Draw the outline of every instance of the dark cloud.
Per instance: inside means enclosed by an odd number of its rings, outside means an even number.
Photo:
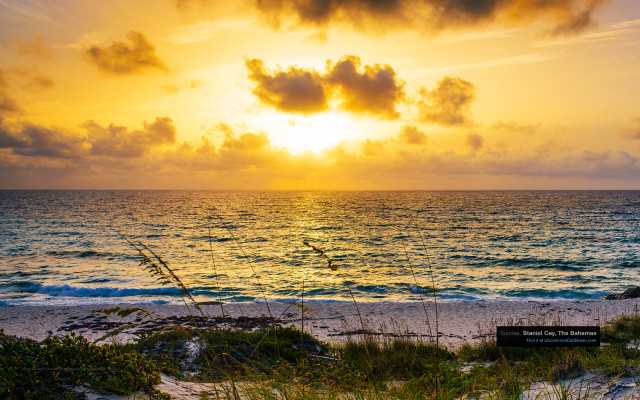
[[[297,25],[312,25],[318,27],[322,27],[334,22],[344,22],[362,28],[363,19],[372,19],[387,22],[404,18],[404,0],[374,0],[370,1],[364,0],[347,1],[343,0],[254,0],[258,10],[276,27],[280,27],[293,19]]]
[[[465,124],[470,122],[468,117],[470,105],[475,98],[475,87],[472,83],[457,77],[446,77],[439,81],[436,89],[429,91],[423,88],[421,91],[422,100],[417,103],[420,109],[420,119],[424,121],[448,126]]]
[[[294,113],[308,114],[323,111],[328,108],[326,90],[323,84],[323,78],[319,73],[313,70],[305,70],[295,67],[291,67],[286,71],[277,71],[272,74],[265,70],[263,61],[256,59],[246,60],[246,65],[249,71],[249,78],[258,84],[252,91],[263,103],[270,105],[280,111]]]
[[[27,42],[23,41],[20,37],[15,37],[14,39],[18,46],[18,50],[23,54],[40,58],[49,58],[51,55],[51,48],[44,43],[43,37],[39,35],[34,38],[33,42]]]
[[[27,143],[25,139],[13,133],[9,128],[4,126],[4,122],[2,118],[0,118],[0,149],[7,148],[11,148],[24,147]]]
[[[142,130],[129,131],[126,127],[119,126],[112,124],[107,127],[103,127],[92,121],[83,124],[83,128],[86,129],[91,146],[91,155],[98,155],[125,158],[134,158],[143,156],[149,149],[158,146],[172,144],[176,142],[176,131],[172,120],[167,117],[162,118],[158,118],[151,124],[144,122]]]
[[[471,133],[467,135],[466,140],[467,145],[471,148],[472,151],[476,152],[480,150],[482,148],[484,141],[483,137],[478,134],[475,134]]]
[[[425,133],[419,130],[416,126],[412,125],[406,125],[401,128],[401,132],[398,134],[398,138],[402,143],[412,145],[424,145],[427,141],[427,137]]]
[[[85,54],[88,60],[97,66],[102,71],[118,75],[123,75],[142,72],[150,70],[157,70],[168,71],[166,64],[155,53],[155,48],[146,38],[141,32],[131,31],[127,34],[127,38],[130,43],[122,42],[113,42],[109,47],[103,47],[96,45],[90,47],[85,50]]]
[[[130,158],[141,157],[154,147],[175,143],[176,137],[175,128],[170,117],[158,118],[152,123],[144,123],[142,130],[130,131],[126,128],[112,124],[105,128],[92,121],[82,125],[85,131],[82,135],[64,132],[59,129],[51,128],[29,123],[18,126],[10,126],[0,119],[0,148],[10,149],[13,154],[34,157],[81,159],[90,156],[103,156],[121,158]]]
[[[32,157],[73,158],[77,158],[86,153],[86,149],[83,144],[84,140],[78,137],[66,136],[58,130],[45,127],[33,124],[26,124],[16,129],[8,126],[2,121],[0,121],[0,148],[9,148],[15,154]]]
[[[494,21],[522,24],[539,20],[544,20],[556,25],[552,33],[558,34],[575,33],[593,24],[593,12],[609,0],[536,0],[532,1],[520,0],[254,0],[257,8],[273,26],[280,27],[289,23],[302,26],[309,25],[320,29],[335,23],[343,23],[362,30],[377,30],[402,27],[418,27],[428,31],[435,31],[462,26],[473,26]]]
[[[334,87],[339,89],[342,102],[341,108],[354,113],[383,116],[392,119],[400,117],[395,108],[396,103],[401,101],[405,98],[404,83],[397,78],[394,69],[388,65],[365,65],[364,70],[360,71],[361,63],[360,58],[353,56],[346,56],[335,64],[328,63],[327,81]]]
[[[325,73],[292,67],[285,71],[276,71],[272,73],[265,70],[263,61],[257,59],[247,60],[246,65],[249,71],[249,78],[257,84],[252,92],[264,103],[284,112],[307,114],[324,111],[329,108],[328,101],[333,98],[340,100],[339,109],[357,114],[367,114],[392,119],[400,116],[395,107],[396,103],[403,101],[405,96],[404,83],[398,79],[392,67],[388,65],[366,65],[362,68],[360,58],[353,56],[347,56],[335,63],[328,61]]]

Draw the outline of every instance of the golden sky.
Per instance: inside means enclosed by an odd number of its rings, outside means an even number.
[[[0,189],[272,189],[276,190],[521,189],[640,189],[640,0],[239,0],[0,0]]]

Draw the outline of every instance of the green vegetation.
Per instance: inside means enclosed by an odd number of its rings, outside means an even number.
[[[493,341],[485,341],[475,345],[466,344],[453,351],[435,347],[434,343],[423,343],[405,339],[382,341],[369,337],[334,347],[319,342],[307,335],[292,328],[266,328],[254,332],[226,331],[204,332],[201,336],[206,342],[204,353],[209,363],[200,362],[203,371],[191,378],[212,381],[254,382],[245,390],[256,398],[324,398],[332,398],[349,395],[356,398],[441,399],[473,398],[480,396],[510,399],[519,397],[535,382],[545,381],[558,384],[549,388],[548,393],[565,393],[560,398],[566,398],[570,392],[565,380],[579,378],[589,371],[608,377],[636,374],[640,371],[640,351],[627,348],[626,343],[614,344],[597,348],[498,348]],[[145,348],[168,333],[148,338],[142,344]],[[619,326],[618,320],[610,326]],[[194,337],[183,336],[184,341]],[[630,333],[623,329],[617,333]]]
[[[465,344],[454,351],[407,339],[381,340],[371,337],[334,346],[319,342],[311,336],[292,327],[269,326],[251,332],[226,329],[210,329],[196,330],[179,327],[144,336],[134,343],[117,345],[93,345],[81,336],[51,337],[42,342],[0,335],[0,397],[12,399],[65,399],[79,398],[72,388],[81,385],[113,393],[130,394],[140,390],[153,398],[167,398],[154,387],[160,382],[160,372],[193,382],[216,382],[222,389],[208,393],[209,398],[234,399],[241,391],[247,399],[325,399],[350,396],[354,398],[449,399],[484,397],[506,399],[518,398],[535,382],[559,383],[548,388],[548,393],[563,392],[567,399],[580,397],[568,397],[567,379],[579,379],[588,371],[609,377],[638,374],[640,370],[640,350],[627,347],[627,342],[613,339],[640,340],[640,334],[632,328],[640,322],[640,317],[622,317],[603,329],[603,334],[612,344],[596,348],[500,348],[489,340],[473,345]]]
[[[100,346],[91,344],[83,337],[71,334],[64,337],[50,337],[39,343],[30,339],[19,339],[6,335],[0,329],[0,397],[10,399],[72,399],[77,397],[70,388],[82,385],[114,393],[129,394],[139,391],[145,392],[152,398],[167,398],[154,388],[160,381],[159,371],[154,361],[149,361],[138,352],[128,350],[126,347],[107,344]]]

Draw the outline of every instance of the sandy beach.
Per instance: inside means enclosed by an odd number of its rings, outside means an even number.
[[[125,341],[135,338],[135,332],[157,330],[172,323],[219,327],[229,326],[244,329],[253,329],[271,323],[301,326],[301,308],[290,304],[270,303],[268,309],[265,303],[244,303],[217,305],[202,305],[201,308],[207,318],[199,318],[195,322],[184,305],[151,305],[137,306],[153,314],[141,318],[136,312],[124,318],[98,312],[118,305],[46,306],[20,306],[0,308],[0,327],[8,334],[42,340],[51,334],[63,335],[73,331],[92,340],[98,339],[114,329],[133,323],[137,325],[127,329],[108,340]],[[640,299],[622,300],[593,300],[505,302],[455,302],[438,304],[438,323],[439,339],[442,344],[453,347],[465,341],[472,342],[495,334],[494,325],[603,325],[613,318],[623,314],[632,315],[638,312]],[[383,337],[403,336],[426,339],[435,336],[435,308],[432,302],[427,302],[424,306],[418,302],[407,303],[389,302],[346,303],[309,303],[304,306],[309,307],[304,316],[304,330],[321,340],[331,343],[338,343],[362,335],[362,326],[367,332]],[[200,315],[197,310],[192,309],[193,315]],[[135,307],[131,305],[119,305],[121,307]],[[223,311],[226,318],[220,318]]]

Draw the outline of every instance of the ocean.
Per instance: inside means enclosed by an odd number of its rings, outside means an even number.
[[[250,302],[274,301],[289,302],[304,296],[305,302],[376,301],[417,301],[431,297],[434,285],[439,301],[506,301],[576,299],[594,299],[640,284],[640,191],[625,191],[319,192],[189,191],[0,191],[0,306],[23,305],[63,305],[121,303],[181,303],[181,292],[162,283],[140,265],[141,257],[135,247],[145,246],[168,264],[197,301]]]

